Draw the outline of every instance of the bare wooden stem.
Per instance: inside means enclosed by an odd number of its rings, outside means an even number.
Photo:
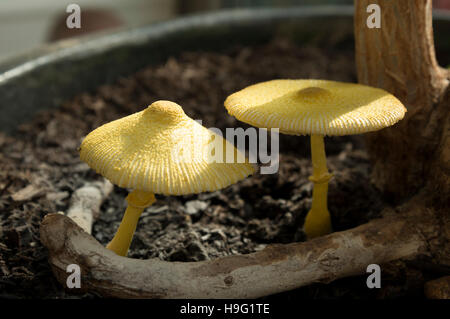
[[[355,0],[355,41],[358,78],[360,83],[382,88],[392,93],[406,105],[408,111],[406,117],[393,127],[367,135],[368,149],[374,164],[373,171],[373,180],[378,187],[398,200],[404,199],[417,192],[427,184],[436,167],[432,159],[442,156],[442,149],[438,145],[444,142],[448,148],[450,141],[449,131],[442,130],[448,114],[449,102],[443,100],[448,89],[449,81],[449,72],[438,65],[435,54],[433,38],[432,17],[432,0],[393,1],[389,0]],[[379,4],[381,15],[381,28],[369,28],[366,23],[369,15],[366,8],[371,4]],[[449,163],[441,163],[446,166],[442,171],[448,176]],[[432,182],[441,183],[441,179]],[[443,185],[436,187],[440,190]]]
[[[100,207],[105,198],[110,194],[113,189],[113,185],[107,180],[105,179],[102,181],[87,183],[80,188],[76,190],[72,196],[69,211],[68,209],[67,216],[73,220],[85,231],[91,235],[92,225],[96,218],[98,218]]]
[[[41,224],[41,241],[49,250],[49,261],[58,280],[65,285],[68,274],[65,267],[70,264],[79,264],[82,276],[81,282],[82,288],[112,297],[130,298],[255,298],[289,290],[317,282],[329,282],[342,277],[365,273],[367,265],[374,263],[381,264],[401,258],[413,258],[420,254],[428,254],[430,247],[425,233],[435,233],[429,230],[438,227],[433,218],[415,208],[409,213],[393,214],[350,230],[335,233],[305,242],[282,245],[271,245],[262,251],[250,254],[225,257],[210,261],[194,262],[168,262],[157,259],[145,260],[137,260],[119,256],[104,247],[67,217],[57,214],[47,215]]]

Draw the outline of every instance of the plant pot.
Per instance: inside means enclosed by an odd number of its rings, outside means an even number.
[[[353,36],[352,9],[347,7],[328,7],[324,8],[307,8],[267,10],[268,9],[227,11],[221,13],[184,18],[179,20],[157,24],[152,26],[99,37],[79,39],[62,42],[41,49],[25,57],[21,57],[2,66],[2,70],[8,70],[0,75],[0,120],[4,131],[13,132],[18,124],[26,121],[34,116],[37,111],[47,108],[57,107],[76,94],[87,92],[96,92],[98,87],[109,82],[116,82],[120,77],[133,74],[137,70],[151,64],[157,65],[167,60],[169,56],[175,56],[185,51],[225,50],[236,45],[249,45],[262,44],[277,36],[288,37],[294,42],[301,46],[317,47],[326,49],[328,56],[326,61],[333,61],[322,64],[327,69],[336,59],[334,54],[341,49],[349,54],[344,59],[352,69],[353,65],[352,53],[353,45]],[[347,203],[354,201],[355,193],[362,194],[359,196],[369,207],[380,202],[371,201],[370,198],[377,198],[379,194],[361,186],[370,184],[368,177],[359,171],[354,175],[341,174],[341,182],[338,187],[333,187],[336,192],[330,198],[335,198],[334,207],[343,207],[340,213],[335,210],[335,217],[356,215],[361,216],[361,212],[367,212],[357,223],[350,217],[352,224],[343,222],[335,223],[337,234],[344,230],[354,238],[358,238],[361,233],[379,234],[374,247],[380,253],[374,254],[382,258],[375,261],[371,259],[362,259],[359,268],[363,269],[369,262],[382,263],[403,257],[403,250],[388,249],[389,255],[384,252],[383,246],[378,245],[379,240],[391,244],[389,239],[394,238],[395,243],[399,242],[403,243],[416,238],[415,236],[402,237],[403,231],[392,231],[393,237],[385,237],[383,232],[387,224],[392,225],[391,221],[376,224],[379,230],[374,230],[367,224],[355,228],[364,218],[369,216],[373,217],[373,210],[368,212],[361,208],[357,201],[355,205],[356,210],[349,210]],[[227,204],[232,201],[236,194],[243,193],[255,192],[253,199],[258,196],[262,197],[250,203],[265,214],[261,217],[266,216],[267,206],[275,202],[270,199],[277,199],[274,211],[280,206],[284,212],[282,204],[291,199],[298,194],[308,194],[308,189],[303,187],[293,188],[291,182],[283,183],[282,187],[270,187],[269,191],[276,195],[269,197],[263,196],[267,192],[256,192],[254,186],[260,184],[267,188],[254,177],[251,188],[239,188],[226,200],[221,202]],[[51,133],[52,121],[41,118],[39,124],[43,123],[44,127],[49,128],[49,136],[53,134],[48,142],[45,154],[56,154],[56,158],[64,155],[73,156],[74,162],[78,163],[78,154],[76,150],[80,136],[70,139],[73,143],[61,149],[51,147],[63,140],[61,132]],[[294,243],[299,237],[292,236],[288,238],[291,244],[270,246],[263,253],[263,259],[266,253],[272,258],[280,253],[291,256],[296,252],[288,247],[305,247],[297,251],[310,254],[314,247],[314,243],[308,242],[304,244]],[[59,236],[73,233],[64,229],[55,221],[52,236],[41,236],[41,241],[48,249],[50,242],[45,240],[51,238],[53,246],[49,251],[68,252],[57,247],[61,243],[66,243],[65,239],[53,240]],[[287,267],[294,270],[297,279],[293,279],[288,276],[288,284],[270,291],[270,293],[285,291],[299,286],[299,280],[303,280],[301,272],[297,272],[298,261],[294,267]],[[39,156],[39,160],[32,164],[37,172],[41,171],[39,162],[49,167],[53,164],[57,164],[53,169],[58,172],[60,168],[59,163],[66,164],[70,161],[51,160],[51,156]],[[45,198],[31,198],[30,201],[36,201],[32,204],[40,208],[33,216],[43,217],[47,212],[54,212],[55,208],[46,208]],[[19,177],[27,169],[26,165],[20,166],[21,163],[30,164],[28,160],[23,159],[20,154],[27,154],[19,147],[17,152],[12,154],[18,154],[13,160],[13,166],[17,158]],[[340,260],[342,266],[352,265],[351,261],[339,257],[330,259],[327,252],[323,259],[314,257],[315,261],[333,266],[332,260]],[[224,283],[231,286],[238,292],[246,292],[240,286],[233,284],[233,277],[219,278],[220,283],[212,282],[211,287],[219,287]],[[123,193],[114,192],[107,201],[112,204],[105,211],[112,207],[114,212],[120,213],[115,204],[123,201]],[[437,23],[436,32],[437,36],[444,35],[442,28],[448,28],[450,19],[446,18],[439,18]],[[19,179],[18,185],[11,182],[12,187],[8,192],[21,195],[20,189],[27,189],[26,182]],[[175,261],[165,264],[168,266],[179,265],[178,261],[193,261],[180,255],[172,254],[170,260]],[[46,133],[47,129],[38,126],[34,131],[28,131],[26,136],[33,142],[37,133]],[[14,246],[19,246],[20,241],[13,239],[21,237],[15,231],[8,229],[10,233],[8,241]],[[302,220],[303,209],[307,204],[307,196],[302,195],[305,202],[295,211],[297,222]],[[266,68],[260,68],[259,57],[266,57],[256,50],[254,51],[259,54],[252,58],[251,62],[256,62],[254,68],[266,72]],[[438,38],[437,43],[438,50],[445,53],[450,43]],[[86,238],[101,251],[107,251],[98,241],[83,233]],[[62,121],[61,127],[71,134],[77,130],[68,122]],[[349,161],[345,164],[347,168],[361,167],[366,158],[362,161],[356,162]],[[62,283],[66,282],[67,273],[63,267],[59,274],[55,273]],[[74,104],[66,104],[61,110],[72,114],[69,105],[82,109],[84,105]],[[324,272],[319,276],[328,281],[331,267],[327,268],[319,267]],[[215,265],[221,265],[228,257],[220,258],[215,261],[199,262]],[[395,229],[402,229],[405,220],[399,217],[394,224]],[[182,202],[175,211],[185,220],[184,211],[184,205]],[[293,159],[298,160],[301,156],[298,148],[290,144],[294,151]],[[349,189],[347,180],[356,180],[356,176],[360,183]],[[98,221],[97,226],[101,223],[108,225],[102,229],[110,229],[112,225],[111,220],[106,221]],[[41,234],[48,233],[49,224],[44,221],[40,225],[44,230]],[[205,89],[192,92],[189,86],[189,94],[193,93],[197,97],[201,97]],[[77,185],[85,181],[86,177],[82,174],[76,177]],[[332,67],[328,76],[332,77],[341,73]],[[249,296],[260,296],[267,295],[267,291],[258,291]],[[284,62],[288,69],[292,68],[293,61],[288,58]],[[223,111],[223,117],[229,118],[221,105],[222,98],[219,103],[214,104]],[[338,145],[336,152],[329,152],[338,155],[344,149],[344,145]],[[239,255],[230,257],[232,261],[228,264],[234,268],[234,260],[240,260]],[[287,239],[281,236],[272,242],[276,243],[281,242],[286,243]],[[307,184],[307,177],[298,175],[302,178],[298,186]],[[353,253],[348,256],[372,256],[372,253],[366,254]],[[66,220],[64,216],[52,214],[47,218],[59,218]],[[196,286],[202,288],[204,284],[202,277],[198,277],[199,282]],[[261,282],[266,280],[252,275],[250,279]],[[241,74],[233,69],[233,73],[228,73],[230,77],[223,77],[228,80],[235,74]],[[279,51],[275,49],[275,61],[279,62]],[[227,290],[228,296],[236,297],[233,290]],[[296,170],[307,174],[306,166]],[[191,289],[187,289],[182,296],[190,296]],[[158,297],[162,296],[152,292],[147,297]],[[136,260],[127,260],[138,263],[147,262],[137,258]],[[128,286],[127,276],[119,276]],[[335,161],[341,162],[346,161],[335,155]],[[278,276],[279,268],[274,268],[275,274],[269,277]],[[108,261],[98,263],[98,265],[112,265]],[[68,172],[61,180],[70,180]],[[286,197],[286,189],[295,190]],[[22,218],[31,214],[27,211],[23,211]],[[103,108],[106,113],[111,114],[111,108]],[[266,183],[271,186],[274,180],[267,179]],[[4,145],[15,146],[14,142],[6,142]],[[61,187],[56,186],[57,194],[61,194]],[[257,228],[258,236],[266,233]],[[214,88],[221,88],[226,87],[216,83]],[[228,209],[229,215],[235,215],[235,211]],[[14,198],[5,192],[8,201]],[[96,114],[90,118],[100,119],[100,115]],[[194,268],[199,266],[195,262],[189,264]],[[309,268],[299,267],[308,274]],[[175,219],[168,218],[171,224],[176,223]],[[52,296],[59,295],[60,291],[55,291]],[[158,260],[150,259],[151,262],[158,264]],[[305,61],[311,65],[317,64],[307,60]],[[51,253],[50,264],[55,255]],[[134,103],[135,95],[129,99]],[[277,63],[270,64],[278,69]],[[85,268],[89,274],[90,265]],[[260,267],[260,263],[256,263],[254,267]],[[343,240],[344,247],[348,239]],[[175,84],[178,77],[173,77]],[[29,246],[26,241],[22,246]],[[163,251],[158,248],[152,251]],[[302,55],[296,54],[294,59]],[[164,87],[160,87],[159,91],[163,91]],[[292,220],[285,223],[291,225]],[[71,189],[71,184],[65,188]],[[63,260],[70,260],[74,263],[69,257]],[[252,274],[259,272],[251,270]],[[192,278],[187,275],[182,278]],[[203,60],[199,57],[196,62]],[[7,137],[11,141],[16,139]],[[244,207],[241,212],[246,213]],[[242,260],[247,260],[245,255]],[[37,144],[41,138],[37,138]],[[100,231],[96,234],[104,234]],[[210,277],[206,271],[206,277]],[[358,239],[353,241],[359,243]],[[10,250],[12,256],[14,251]],[[151,284],[146,287],[155,286]],[[300,181],[296,176],[295,180]],[[197,296],[206,296],[202,294]]]
[[[187,17],[108,35],[67,40],[46,46],[0,65],[0,129],[6,132],[14,132],[17,125],[31,119],[37,111],[58,106],[64,101],[81,92],[90,91],[103,84],[110,83],[147,65],[161,63],[169,57],[187,50],[222,50],[236,44],[249,45],[267,42],[276,35],[288,37],[298,44],[313,44],[319,47],[332,47],[353,46],[353,9],[349,6],[326,6],[322,7],[300,7],[281,9],[240,9]],[[445,56],[450,50],[450,42],[444,30],[450,29],[450,14],[436,11],[435,20],[435,33],[438,52]],[[450,62],[444,61],[444,66]]]

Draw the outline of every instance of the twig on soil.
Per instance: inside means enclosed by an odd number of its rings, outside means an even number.
[[[105,179],[102,181],[87,183],[82,187],[75,191],[71,199],[70,207],[66,215],[71,218],[76,224],[89,234],[91,234],[93,221],[98,217],[101,205],[104,199],[110,194],[113,189],[113,185],[107,180]]]
[[[139,260],[119,256],[104,247],[69,219],[57,214],[46,215],[41,225],[41,241],[49,250],[49,261],[58,280],[64,284],[67,278],[66,267],[73,262],[81,267],[82,288],[112,297],[136,298],[255,298],[289,290],[316,282],[328,282],[347,276],[365,273],[369,264],[381,264],[401,258],[413,258],[423,254],[429,254],[430,246],[424,233],[431,233],[439,226],[432,214],[427,213],[416,203],[402,210],[402,213],[392,214],[347,231],[339,232],[305,242],[282,245],[270,245],[261,251],[246,255],[229,256],[209,261],[195,262],[168,262],[157,259]]]

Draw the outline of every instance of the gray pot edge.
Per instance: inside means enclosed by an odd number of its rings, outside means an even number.
[[[137,52],[142,60],[142,55],[146,59],[149,52],[155,51],[153,43],[168,47],[166,39],[185,40],[177,34],[188,34],[188,42],[198,39],[197,34],[192,37],[193,33],[198,32],[201,40],[202,32],[208,31],[211,39],[211,28],[230,34],[229,27],[241,27],[247,25],[254,29],[256,25],[270,25],[299,18],[311,19],[324,18],[344,19],[348,24],[353,15],[353,6],[299,6],[286,8],[256,8],[223,10],[210,13],[197,14],[112,33],[71,39],[48,45],[0,65],[0,131],[14,133],[18,125],[32,118],[37,111],[56,107],[66,100],[83,91],[83,87],[90,89],[99,85],[111,82],[124,74],[124,69],[133,70],[129,65],[121,66],[122,62],[128,63],[128,58]],[[442,20],[450,24],[450,12],[435,10],[433,14],[435,19]],[[172,52],[165,50],[158,55],[167,57]],[[101,66],[97,72],[92,72],[92,66]],[[111,62],[116,64],[111,72],[109,68]],[[149,59],[158,60],[157,56],[150,56]],[[79,79],[70,75],[80,75]],[[116,56],[109,58],[111,54]]]
[[[299,17],[336,16],[351,17],[353,13],[353,6],[298,6],[289,8],[252,8],[219,10],[215,12],[190,15],[160,22],[153,23],[145,26],[128,29],[117,32],[67,39],[50,44],[44,45],[20,56],[5,60],[0,65],[0,85],[6,81],[40,66],[70,57],[81,57],[97,53],[101,53],[121,46],[138,45],[160,37],[165,34],[176,32],[183,29],[187,26],[192,27],[205,27],[227,23],[250,21],[254,22],[263,20]]]

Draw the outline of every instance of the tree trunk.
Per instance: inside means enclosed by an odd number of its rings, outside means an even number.
[[[431,0],[355,0],[355,22],[356,59],[359,83],[382,88],[393,94],[404,103],[408,111],[404,119],[394,126],[374,133],[367,134],[367,146],[373,162],[373,182],[396,202],[411,197],[423,187],[428,186],[433,192],[434,200],[437,204],[446,205],[449,197],[450,154],[449,93],[449,71],[439,67],[436,60],[433,40]],[[367,6],[371,4],[378,4],[381,10],[381,28],[369,28],[366,23],[369,16]]]

